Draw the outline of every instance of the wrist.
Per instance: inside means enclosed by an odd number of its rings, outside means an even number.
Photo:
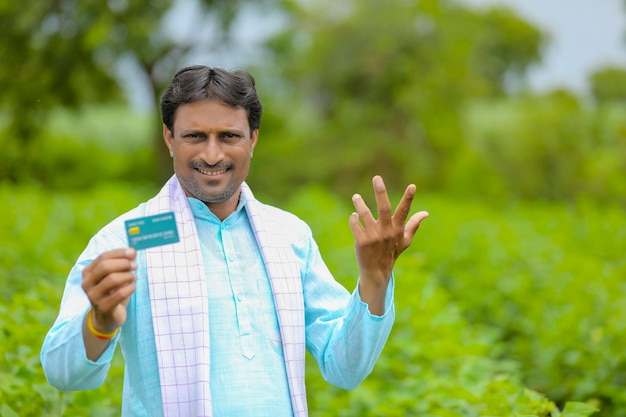
[[[103,340],[111,340],[119,332],[119,328],[117,328],[111,332],[101,331],[94,325],[94,321],[93,317],[94,313],[93,309],[90,308],[87,314],[87,327],[90,334],[98,339]]]
[[[385,312],[385,302],[388,284],[388,282],[383,284],[364,281],[361,276],[358,285],[358,290],[361,301],[365,303],[368,307],[370,314],[378,316],[382,316]]]

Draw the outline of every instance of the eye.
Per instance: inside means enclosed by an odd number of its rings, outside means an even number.
[[[189,142],[197,142],[201,141],[204,137],[204,136],[197,132],[189,132],[182,135],[182,139]]]
[[[223,141],[229,143],[234,143],[239,141],[242,137],[240,134],[233,132],[222,132],[220,136]]]

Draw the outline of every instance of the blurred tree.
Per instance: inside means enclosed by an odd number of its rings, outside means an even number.
[[[37,133],[47,112],[56,105],[72,108],[89,103],[124,99],[122,85],[132,81],[143,82],[157,105],[160,91],[184,58],[200,51],[213,51],[227,47],[231,26],[238,12],[248,0],[199,0],[195,1],[157,0],[110,0],[103,2],[87,2],[72,0],[50,0],[43,3],[35,0],[14,1],[2,0],[0,4],[0,25],[2,29],[0,83],[3,87],[0,93],[0,110],[9,133],[3,140],[3,151],[0,155],[0,177],[16,181],[28,175],[24,167],[32,166],[33,154],[37,152]],[[173,11],[183,3],[194,11],[193,21],[175,21]],[[158,173],[170,172],[170,160],[162,150],[159,168]],[[156,149],[161,150],[160,125],[155,119],[155,138],[159,144]],[[155,118],[159,117],[155,105]]]
[[[594,72],[590,77],[591,90],[594,97],[598,103],[604,103],[612,101],[620,101],[626,103],[626,69],[614,67],[605,67]]]
[[[402,183],[417,181],[435,188],[445,183],[446,165],[452,162],[456,149],[464,145],[459,113],[465,101],[474,97],[491,97],[505,95],[507,88],[522,85],[524,70],[538,60],[545,37],[540,31],[506,9],[495,8],[482,11],[468,8],[453,0],[389,1],[359,0],[306,2],[293,0],[287,9],[289,14],[288,24],[284,31],[269,43],[274,59],[270,62],[275,78],[271,80],[272,102],[267,111],[282,114],[287,128],[293,129],[284,147],[307,157],[295,159],[293,167],[286,167],[293,182],[319,180],[342,192],[369,187],[368,180],[374,172],[382,173],[389,181]]]
[[[520,95],[514,98],[485,101],[482,106],[473,102],[474,108],[467,111],[464,118],[466,140],[475,155],[480,156],[472,162],[486,163],[492,171],[492,176],[480,179],[476,174],[482,172],[478,167],[465,165],[465,176],[488,186],[494,181],[504,181],[500,191],[500,195],[521,197],[527,199],[548,199],[553,200],[574,199],[587,191],[587,178],[582,175],[588,155],[601,146],[594,142],[592,118],[579,102],[577,96],[566,90],[555,90],[543,95]],[[466,182],[467,189],[472,192],[471,184]]]

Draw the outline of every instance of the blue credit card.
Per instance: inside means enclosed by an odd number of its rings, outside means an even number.
[[[179,242],[179,237],[174,213],[171,212],[159,214],[125,221],[125,225],[129,246],[138,250],[168,244]]]

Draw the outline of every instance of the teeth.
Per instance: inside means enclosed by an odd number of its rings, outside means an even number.
[[[212,171],[208,171],[201,169],[198,168],[198,171],[203,174],[206,175],[218,175],[222,174],[226,172],[226,170]]]

